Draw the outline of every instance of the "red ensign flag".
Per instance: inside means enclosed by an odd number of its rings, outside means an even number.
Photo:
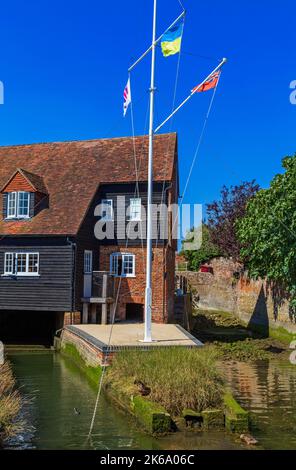
[[[220,76],[221,71],[219,70],[211,75],[211,76],[206,82],[201,85],[199,85],[192,89],[192,92],[204,92],[214,88],[217,86]]]

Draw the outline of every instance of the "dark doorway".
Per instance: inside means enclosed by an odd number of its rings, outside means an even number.
[[[126,320],[132,322],[143,322],[144,314],[144,308],[143,304],[131,303],[127,303],[126,306]]]
[[[53,338],[58,325],[59,315],[57,312],[29,311],[0,311],[0,338],[5,344],[26,345],[40,345],[49,346],[53,344]]]

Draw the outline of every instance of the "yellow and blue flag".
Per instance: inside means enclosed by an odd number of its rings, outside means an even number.
[[[165,32],[161,40],[161,47],[164,57],[170,56],[180,52],[182,39],[183,29],[184,22],[182,21],[172,27]]]

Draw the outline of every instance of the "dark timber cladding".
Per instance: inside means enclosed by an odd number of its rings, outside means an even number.
[[[43,311],[72,311],[73,303],[73,280],[72,280],[74,265],[74,248],[66,238],[53,237],[51,238],[38,237],[16,238],[7,237],[1,241],[0,252],[0,309],[7,310],[15,309]],[[35,277],[15,276],[8,277],[2,276],[4,272],[4,252],[21,252],[23,251],[28,252],[39,252],[40,260],[39,272],[40,276]]]

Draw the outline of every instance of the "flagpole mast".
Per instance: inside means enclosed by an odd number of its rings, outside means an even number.
[[[157,0],[154,0],[153,15],[153,21],[152,44],[151,49],[152,53],[151,62],[150,102],[149,131],[149,142],[148,165],[148,195],[147,218],[147,242],[146,265],[146,278],[145,301],[145,319],[144,338],[144,342],[152,342],[151,324],[152,322],[152,212],[153,190],[153,155],[154,133],[154,106],[155,84],[155,64],[156,42],[156,26],[157,4]]]

